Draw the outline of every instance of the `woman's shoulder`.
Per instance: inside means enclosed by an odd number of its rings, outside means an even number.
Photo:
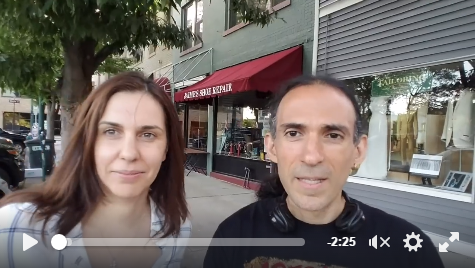
[[[12,203],[4,206],[0,208],[0,219],[2,219],[0,222],[0,233],[2,229],[21,228],[26,228],[31,222],[31,218],[33,217],[35,209],[35,205],[31,203]]]
[[[165,215],[161,210],[157,204],[151,200],[151,208],[152,216],[151,214],[152,220],[152,230],[158,231],[158,232],[162,231],[163,225],[165,221]],[[189,217],[188,217],[183,220],[182,220],[179,231],[179,236],[182,237],[187,237],[191,236],[192,225],[191,221]]]
[[[188,218],[186,218],[183,222],[180,228],[180,236],[187,236],[187,237],[191,236],[192,226],[191,220]]]

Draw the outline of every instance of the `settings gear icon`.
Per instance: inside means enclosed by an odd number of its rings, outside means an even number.
[[[405,244],[404,248],[408,248],[408,249],[410,253],[413,249],[416,253],[418,248],[422,248],[421,242],[423,242],[423,239],[420,238],[420,234],[415,235],[415,234],[413,231],[411,235],[406,234],[406,239],[403,239],[403,242],[405,242]],[[411,239],[415,239],[417,241],[415,245],[411,245],[410,241]]]

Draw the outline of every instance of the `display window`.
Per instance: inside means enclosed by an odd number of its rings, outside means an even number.
[[[362,117],[368,133],[368,149],[365,161],[352,172],[353,177],[395,182],[416,187],[425,187],[461,195],[473,195],[474,133],[475,60],[422,68],[345,80],[347,84],[356,90]]]
[[[187,124],[187,148],[191,148],[201,150],[207,150],[208,126],[208,106],[199,104],[190,104],[189,107],[188,117]]]
[[[257,108],[248,107],[233,107],[218,105],[216,136],[216,154],[250,159],[257,160],[264,160],[266,159],[263,139],[268,125],[266,121],[265,111]]]

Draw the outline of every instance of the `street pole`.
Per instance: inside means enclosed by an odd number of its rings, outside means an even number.
[[[44,182],[46,178],[46,174],[45,149],[45,142],[44,121],[44,110],[45,108],[41,96],[39,96],[38,98],[39,116],[38,114],[39,136],[41,145],[41,149],[42,169],[42,181]]]
[[[32,98],[31,103],[30,119],[30,131],[31,133],[31,128],[32,128],[34,123],[35,123],[34,105],[34,102]]]

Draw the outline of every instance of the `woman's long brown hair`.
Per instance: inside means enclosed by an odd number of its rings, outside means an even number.
[[[61,161],[45,184],[40,187],[22,190],[7,195],[0,201],[0,207],[10,203],[31,202],[36,206],[35,215],[39,220],[45,220],[43,228],[53,215],[59,215],[58,228],[57,232],[66,235],[90,213],[102,199],[104,195],[96,169],[94,155],[94,147],[98,132],[98,123],[104,113],[108,100],[116,93],[125,91],[130,92],[148,92],[163,108],[165,114],[168,145],[168,151],[157,177],[151,186],[150,196],[164,216],[164,223],[161,232],[164,237],[179,233],[181,225],[189,213],[185,196],[184,183],[184,142],[182,130],[175,108],[168,95],[152,81],[145,78],[141,72],[125,72],[110,79],[93,91],[82,104],[75,115],[75,121],[70,142],[64,151]]]

